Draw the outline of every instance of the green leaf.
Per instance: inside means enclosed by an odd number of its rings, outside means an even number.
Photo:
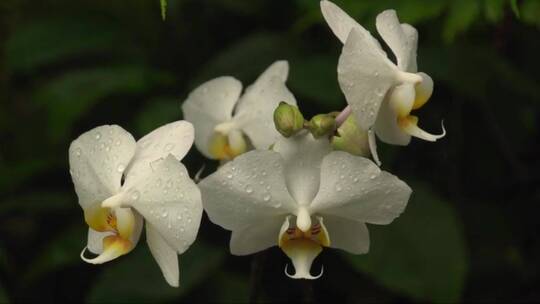
[[[461,223],[450,204],[434,194],[426,185],[418,184],[412,184],[413,193],[405,212],[389,226],[369,226],[371,243],[371,248],[368,254],[359,256],[347,255],[352,265],[370,276],[384,286],[407,295],[418,301],[426,301],[440,303],[452,303],[459,302],[463,290],[465,277],[467,269],[467,254],[463,235],[461,229]]]
[[[170,287],[166,282],[157,264],[147,248],[142,240],[134,251],[112,263],[108,263],[96,281],[95,285],[91,290],[87,300],[94,303],[99,302],[165,302],[179,297],[203,281],[223,262],[226,255],[225,250],[203,242],[199,240],[190,247],[187,252],[179,256],[180,278],[180,288]]]
[[[47,246],[42,250],[42,254],[38,255],[29,268],[29,270],[25,275],[25,281],[29,281],[53,271],[57,271],[65,267],[81,262],[79,255],[86,244],[88,229],[81,216],[81,225],[70,227],[62,234],[49,242]]]
[[[167,4],[167,0],[160,0],[161,14],[163,20],[167,19],[166,18]]]
[[[540,1],[536,0],[528,0],[522,2],[521,16],[521,20],[527,23],[535,25],[538,28],[540,28]]]
[[[518,5],[517,0],[510,0],[510,3],[512,10],[518,19],[519,17],[520,19],[520,11]]]
[[[15,162],[5,163],[1,160],[0,161],[0,177],[0,190],[5,191],[14,189],[34,176],[47,170],[54,166],[54,163],[49,159],[41,159],[34,158],[30,159],[23,159]]]
[[[102,19],[64,17],[58,18],[32,20],[27,24],[17,27],[10,37],[6,43],[6,61],[7,67],[15,71],[24,72],[30,72],[45,65],[68,60],[82,54],[113,52],[117,45],[122,45],[122,41],[126,39],[124,33],[118,31],[118,27]]]
[[[485,14],[487,19],[493,23],[500,21],[504,15],[506,0],[484,0],[484,8]]]
[[[71,125],[75,121],[93,106],[108,96],[119,94],[139,94],[147,90],[157,83],[168,81],[167,75],[136,65],[118,65],[120,66],[101,67],[69,72],[48,82],[37,90],[34,98],[38,104],[46,107],[48,116],[49,126],[48,130],[52,139],[59,139],[66,135]]]
[[[450,43],[454,40],[456,35],[466,30],[473,22],[478,15],[480,11],[480,7],[478,1],[464,0],[458,0],[451,2],[450,10],[447,16],[444,27],[443,33],[443,37],[446,43]]]

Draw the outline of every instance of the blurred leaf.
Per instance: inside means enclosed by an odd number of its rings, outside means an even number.
[[[69,72],[50,81],[38,89],[35,95],[35,100],[47,109],[49,125],[48,131],[52,139],[59,139],[66,135],[70,125],[93,106],[106,97],[118,94],[140,94],[158,83],[170,83],[169,75],[137,65],[118,65],[120,66],[100,67]]]
[[[88,229],[81,217],[81,225],[73,226],[64,231],[64,233],[47,243],[47,245],[32,263],[24,277],[26,282],[53,271],[57,271],[73,264],[81,262],[79,255],[86,244]]]
[[[244,15],[254,14],[259,13],[263,7],[266,1],[262,0],[251,0],[247,1],[229,0],[213,0],[210,2],[214,2],[236,13]],[[214,3],[210,5],[215,5]]]
[[[518,19],[519,17],[520,19],[520,13],[518,5],[517,0],[510,0],[510,2],[512,10]]]
[[[244,81],[248,80],[252,81],[272,63],[277,60],[288,59],[292,57],[293,52],[296,48],[293,42],[288,40],[282,35],[267,33],[257,33],[235,42],[230,46],[224,49],[214,58],[207,63],[200,71],[195,80],[196,85],[219,76],[230,75]],[[245,86],[249,84],[244,83]]]
[[[444,40],[448,43],[452,42],[455,38],[456,35],[464,31],[472,24],[479,13],[479,5],[478,1],[464,0],[457,0],[451,2],[450,10],[446,18],[445,24],[443,32],[443,36]]]
[[[135,119],[136,129],[139,135],[144,135],[157,128],[168,123],[181,119],[182,114],[180,108],[181,102],[179,98],[167,97],[157,97],[159,98],[154,98],[145,103],[146,106],[140,111]]]
[[[486,17],[488,20],[494,23],[500,21],[502,18],[504,14],[505,5],[507,0],[484,0],[484,9]]]
[[[289,81],[289,85],[297,98],[304,97],[311,99],[324,109],[328,111],[340,111],[346,104],[338,85],[337,78],[337,58],[326,55],[310,56],[300,57],[291,62],[291,67]]]
[[[467,254],[459,220],[450,204],[433,194],[426,185],[412,184],[413,193],[410,201],[404,213],[389,226],[380,226],[370,225],[371,247],[369,254],[359,256],[347,255],[353,266],[369,274],[381,284],[393,290],[402,292],[417,300],[441,303],[454,303],[459,301],[463,290],[467,266]]]
[[[540,1],[536,0],[527,0],[522,2],[521,16],[521,20],[530,24],[536,25],[536,27],[540,28]]]
[[[88,298],[88,302],[109,302],[112,298],[116,302],[166,302],[178,297],[187,292],[208,277],[224,260],[226,254],[224,250],[205,243],[199,240],[192,245],[187,252],[179,256],[180,274],[180,288],[170,287],[166,282],[157,264],[148,250],[142,241],[133,252],[108,265],[97,279],[96,284],[92,289]]]
[[[114,51],[118,45],[125,45],[122,33],[118,31],[118,27],[102,19],[95,19],[67,16],[66,17],[36,20],[32,20],[27,24],[16,28],[6,43],[6,59],[7,67],[16,71],[29,72],[42,66],[59,61],[66,61],[83,53],[86,54],[98,52],[103,53]]]
[[[5,163],[0,160],[0,181],[0,190],[4,191],[13,190],[32,177],[47,170],[55,164],[49,159],[43,159],[33,158],[31,159],[23,159],[15,162]]]
[[[162,19],[164,20],[166,19],[167,7],[167,0],[160,0],[160,4],[161,10]]]
[[[61,210],[68,210],[74,208],[76,208],[77,204],[76,198],[74,194],[70,194],[63,192],[45,192],[33,191],[5,200],[0,203],[0,214],[18,212],[26,212],[34,214],[45,213],[49,213]]]

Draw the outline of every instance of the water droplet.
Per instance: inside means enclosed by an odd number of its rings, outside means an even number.
[[[340,175],[340,179],[345,179],[345,175]]]
[[[268,173],[264,170],[261,172],[262,176],[266,176],[267,174]]]
[[[165,145],[164,148],[165,152],[169,152],[173,150],[174,146],[174,144],[170,143],[169,143]]]
[[[266,202],[270,201],[271,197],[271,195],[270,194],[266,194],[263,198],[264,201]]]
[[[120,163],[117,167],[117,171],[120,173],[124,172],[125,168],[125,165],[121,164]]]
[[[141,194],[137,191],[135,191],[131,194],[131,198],[133,201],[137,201],[139,199],[140,195]]]
[[[102,136],[100,132],[97,132],[95,135],[95,139],[97,140],[101,139]]]
[[[80,157],[82,154],[82,152],[80,148],[77,148],[75,151],[75,155],[78,157]]]
[[[227,177],[228,179],[232,179],[233,175],[232,174],[228,174]]]
[[[116,146],[120,146],[121,145],[121,141],[119,140],[118,139],[115,143]]]
[[[187,220],[188,223],[191,223],[192,222],[192,218],[189,217]]]
[[[370,176],[370,180],[371,178],[372,180],[376,178],[376,174],[375,176],[374,174]]]
[[[250,185],[246,185],[245,190],[248,194],[250,194],[254,191],[253,190]]]
[[[338,192],[342,191],[342,187],[340,185],[336,185],[336,191]]]
[[[353,182],[357,183],[359,180],[356,176],[353,180]]]
[[[167,210],[163,211],[161,215],[162,215],[163,218],[166,218],[168,216],[168,212],[166,211]]]

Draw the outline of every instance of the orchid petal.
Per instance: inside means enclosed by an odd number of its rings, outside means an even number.
[[[289,63],[285,60],[279,60],[271,64],[257,79],[252,86],[248,87],[245,91],[249,91],[253,86],[257,86],[269,81],[275,77],[279,78],[283,83],[287,81],[288,76],[289,72]]]
[[[101,232],[89,228],[88,232],[87,245],[87,249],[92,253],[97,254],[101,254],[103,251],[103,239],[108,236],[115,234],[111,231]],[[135,218],[135,222],[133,231],[129,239],[134,248],[139,241],[143,226],[143,219],[141,215],[135,212],[133,214]]]
[[[417,40],[418,36],[415,29],[409,25],[402,25],[400,24],[395,10],[386,10],[378,15],[376,19],[376,26],[379,33],[396,57],[399,69],[403,71],[416,72],[416,58]]]
[[[261,220],[256,223],[251,224],[241,229],[233,230],[231,235],[230,244],[230,250],[233,255],[247,255],[264,250],[276,245],[276,237],[279,235],[283,217],[279,217],[271,217],[265,220]]]
[[[418,75],[422,77],[422,82],[416,84],[415,89],[416,94],[414,102],[413,109],[417,109],[421,107],[428,101],[432,94],[434,85],[433,81],[431,77],[425,73],[419,71]]]
[[[154,228],[152,224],[148,223],[146,225],[146,240],[150,250],[154,258],[158,264],[168,284],[174,287],[179,287],[179,274],[178,255],[175,249],[169,245],[156,228]]]
[[[320,167],[323,157],[331,152],[332,148],[327,138],[316,139],[308,132],[303,132],[291,138],[283,138],[274,145],[273,149],[283,157],[285,168],[285,180],[288,191],[299,205],[309,205],[317,193],[319,186]]]
[[[93,258],[86,258],[84,255],[86,248],[81,252],[80,256],[82,260],[88,263],[93,264],[102,264],[108,262],[128,253],[134,248],[133,244],[128,240],[127,240],[115,235],[111,235],[103,238],[103,251],[97,256]]]
[[[370,46],[369,42],[370,36],[354,29],[350,33],[346,42],[339,60],[338,69],[338,78],[340,86],[357,119],[360,128],[367,130],[375,123],[378,111],[381,104],[389,89],[393,86],[399,83],[400,73],[396,66],[377,50]]]
[[[372,155],[373,161],[378,165],[376,166],[381,166],[381,164],[382,164],[378,155],[377,148],[377,144],[375,134],[373,130],[371,129],[369,130],[368,131],[368,143],[370,151],[371,157]]]
[[[167,157],[169,154],[173,155],[176,159],[180,160],[185,156],[192,146],[194,139],[194,129],[192,124],[186,121],[177,121],[163,126],[151,132],[142,138],[137,143],[137,147],[136,152],[130,165],[126,170],[126,179],[124,187],[128,187],[131,185],[136,184],[138,179],[144,178],[152,173],[151,163],[159,159]]]
[[[242,91],[242,85],[239,81],[232,77],[218,77],[203,84],[192,91],[182,105],[182,109],[186,120],[194,124],[195,131],[195,143],[199,151],[207,157],[211,158],[208,147],[210,138],[214,131],[215,126],[221,123],[231,120],[233,109]]]
[[[115,125],[109,126],[107,125],[98,127],[84,133],[71,143],[69,150],[69,156],[70,170],[77,195],[79,199],[79,203],[83,209],[89,208],[96,204],[100,204],[104,200],[118,192],[121,186],[121,180],[125,169],[134,155],[136,147],[135,141],[129,133],[120,127]]]
[[[368,230],[365,223],[336,216],[324,215],[324,223],[331,238],[330,247],[341,249],[349,252],[353,254],[363,254],[368,252],[370,242]]]
[[[234,121],[238,123],[243,131],[247,134],[255,148],[260,149],[267,149],[281,136],[275,128],[273,120],[273,114],[279,103],[283,101],[292,105],[296,105],[296,100],[294,96],[288,89],[283,81],[280,77],[276,76],[264,81],[257,81],[253,86],[249,87],[241,98],[236,109]]]
[[[240,230],[274,216],[283,216],[290,213],[296,209],[296,205],[289,193],[285,184],[283,160],[277,152],[256,150],[241,155],[221,167],[218,171],[207,177],[199,183],[206,212],[212,222],[226,229],[234,231]]]
[[[321,187],[311,206],[312,212],[321,214],[321,216],[332,215],[358,221],[376,224],[388,224],[403,212],[411,193],[410,187],[395,176],[381,170],[372,162],[365,158],[355,156],[339,151],[334,151],[324,158],[321,168]]]
[[[360,32],[366,36],[366,42],[369,46],[371,48],[375,50],[385,57],[386,57],[386,53],[382,49],[379,43],[371,34],[339,7],[330,1],[321,1],[320,5],[323,16],[329,26],[338,39],[344,44],[346,43],[348,36],[353,29]]]
[[[442,138],[446,135],[446,131],[444,127],[444,124],[441,120],[441,126],[442,130],[441,134],[432,134],[427,132],[422,129],[417,125],[418,121],[418,117],[411,115],[399,120],[399,124],[403,131],[408,134],[415,137],[428,141],[434,142]]]
[[[198,231],[202,214],[202,206],[200,192],[194,182],[190,179],[186,169],[174,156],[170,155],[155,165],[153,173],[137,184],[126,190],[126,199],[125,204],[134,208],[156,229],[167,242],[172,247],[179,253],[183,253],[194,241]]]

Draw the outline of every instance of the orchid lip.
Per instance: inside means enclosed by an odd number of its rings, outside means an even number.
[[[313,280],[318,279],[323,276],[324,270],[324,266],[321,266],[321,270],[319,274],[315,276],[313,276],[310,274],[300,274],[297,272],[293,275],[289,274],[288,271],[288,262],[285,267],[284,272],[286,275],[288,277],[292,279],[302,279]]]

